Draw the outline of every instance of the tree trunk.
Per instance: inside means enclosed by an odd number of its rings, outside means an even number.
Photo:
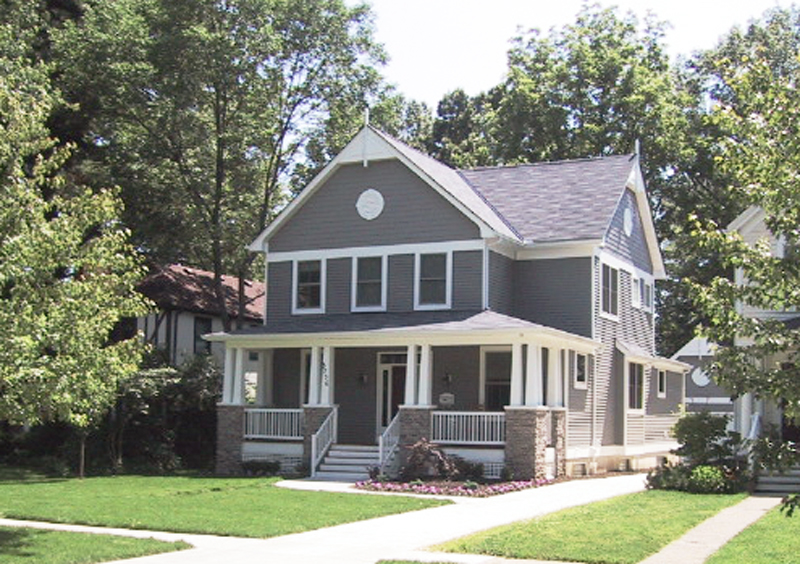
[[[78,476],[81,480],[85,478],[85,459],[86,441],[88,432],[84,429],[79,430],[79,461]]]

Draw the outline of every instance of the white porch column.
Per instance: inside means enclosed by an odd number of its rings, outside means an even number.
[[[417,389],[417,362],[416,345],[409,345],[407,351],[405,390],[404,405],[416,405],[416,401],[417,397],[416,393]]]
[[[222,395],[222,403],[227,404],[233,403],[233,384],[235,365],[234,366],[236,349],[230,348],[226,348],[225,354],[224,371]]]
[[[519,406],[523,405],[523,389],[524,385],[523,378],[523,372],[522,343],[514,343],[512,346],[512,354],[510,384],[510,406]]]
[[[419,382],[418,397],[418,404],[424,406],[430,406],[432,403],[432,380],[431,376],[432,366],[431,345],[421,345]]]
[[[240,348],[235,349],[234,371],[233,374],[233,386],[231,403],[235,405],[242,405],[244,402],[244,349]]]
[[[525,406],[541,406],[543,403],[543,386],[541,364],[541,348],[538,344],[528,344],[525,395]]]
[[[320,401],[320,347],[316,346],[312,346],[311,350],[310,365],[308,400],[308,405],[319,405]]]
[[[322,362],[320,366],[320,404],[325,406],[332,405],[333,401],[334,360],[334,347],[326,346],[322,348]]]
[[[560,366],[560,350],[550,346],[548,356],[548,365],[547,369],[548,379],[548,392],[547,394],[549,407],[564,407],[563,398],[563,375]]]
[[[273,349],[267,349],[262,352],[262,364],[258,380],[256,392],[256,404],[263,406],[268,406],[272,405],[274,400],[273,395]]]

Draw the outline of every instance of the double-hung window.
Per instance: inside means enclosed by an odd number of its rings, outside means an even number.
[[[606,264],[602,264],[601,308],[603,313],[616,317],[618,315],[619,273],[618,269],[613,268]]]
[[[638,363],[630,362],[628,365],[628,408],[634,410],[639,410],[643,409],[644,401],[644,365]]]
[[[451,253],[442,253],[418,254],[416,262],[416,276],[415,299],[417,309],[444,309],[450,307],[451,291]]]
[[[587,389],[588,381],[588,357],[586,354],[570,351],[570,360],[573,376],[573,385],[575,389]]]
[[[294,284],[293,313],[323,313],[325,296],[325,262],[321,260],[307,260],[294,262]]]
[[[667,374],[665,370],[657,370],[657,398],[666,398],[667,392]]]
[[[384,311],[386,307],[386,257],[380,256],[373,257],[358,257],[354,260],[353,275],[353,286],[352,311]]]

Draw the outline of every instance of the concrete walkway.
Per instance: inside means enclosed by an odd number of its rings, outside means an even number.
[[[465,564],[493,564],[512,561],[477,555],[462,555],[426,552],[426,548],[458,537],[512,522],[536,517],[565,508],[644,490],[644,475],[628,475],[587,480],[577,480],[500,496],[480,499],[457,498],[456,504],[268,539],[248,539],[202,535],[125,530],[5,520],[0,519],[0,525],[27,526],[107,534],[117,534],[171,541],[184,540],[196,548],[190,550],[121,561],[116,564],[251,564],[265,562],[273,563],[334,564],[373,564],[381,559],[412,560],[423,562],[453,562]],[[695,540],[684,541],[717,517],[711,519],[662,551],[672,550],[664,560],[648,560],[647,564],[703,562],[688,558],[699,551],[696,543],[701,543],[709,554],[777,503],[778,498],[749,498],[744,502],[723,512],[726,520],[710,526],[711,533],[699,535]],[[343,484],[304,482],[284,483],[291,488],[348,491]],[[531,563],[536,561],[512,560],[516,564]],[[719,529],[724,526],[725,534]]]

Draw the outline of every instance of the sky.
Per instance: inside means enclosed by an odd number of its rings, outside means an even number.
[[[558,28],[574,22],[583,2],[579,0],[367,0],[376,16],[376,33],[378,41],[384,45],[391,60],[383,73],[407,98],[427,102],[432,109],[446,93],[462,87],[470,96],[484,91],[499,83],[504,77],[509,40],[521,30],[537,28],[544,34],[554,27]],[[712,48],[735,25],[744,26],[773,6],[788,7],[792,4],[786,0],[619,0],[614,2],[603,0],[602,6],[617,6],[623,14],[631,10],[641,21],[649,11],[670,25],[665,40],[671,56],[688,55],[695,51]]]

